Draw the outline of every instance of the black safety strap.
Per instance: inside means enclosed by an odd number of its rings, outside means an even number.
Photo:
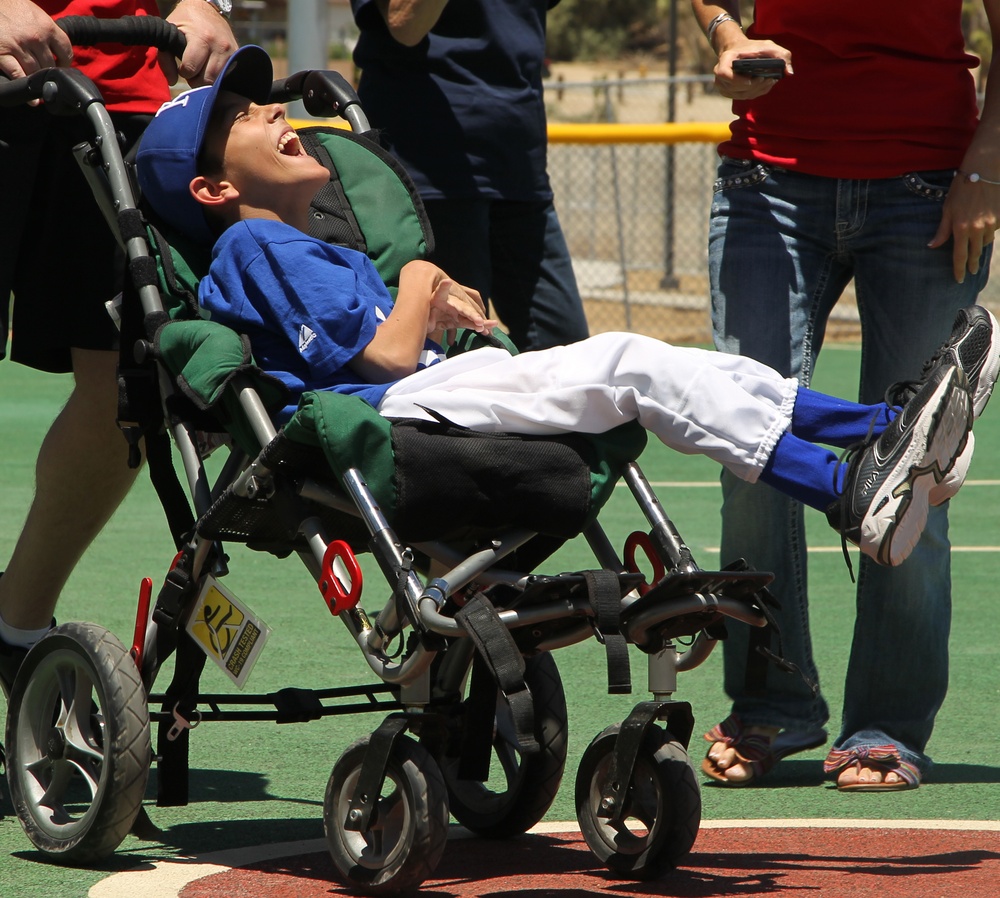
[[[627,643],[620,631],[621,601],[621,586],[618,575],[610,570],[583,571],[587,585],[589,600],[595,612],[595,626],[600,641],[605,645],[607,661],[609,694],[631,694],[630,666]]]
[[[809,677],[796,665],[783,657],[783,647],[779,625],[771,609],[777,602],[765,587],[756,594],[756,606],[768,622],[765,627],[753,627],[750,632],[746,670],[746,690],[748,695],[764,695],[768,692],[767,679],[768,668],[772,664],[785,673],[797,674],[810,689],[814,697],[819,694],[819,684]],[[773,650],[772,643],[777,647]]]
[[[534,716],[533,699],[525,681],[525,664],[523,656],[506,626],[502,623],[495,609],[485,595],[478,593],[454,615],[456,620],[466,631],[476,647],[478,656],[489,672],[495,685],[505,697],[511,709],[517,741],[522,753],[532,753],[539,751],[540,747],[534,736]],[[496,701],[484,696],[480,704],[484,704],[495,712]]]
[[[747,694],[759,696],[767,693],[767,673],[769,665],[768,656],[771,652],[770,644],[772,635],[770,627],[750,627],[748,652],[747,656],[745,678],[745,689]]]
[[[206,653],[182,630],[176,651],[174,676],[165,693],[161,710],[165,716],[159,723],[157,735],[157,806],[187,806],[189,777],[189,731],[197,724],[195,719],[200,676],[207,658]]]
[[[459,747],[457,775],[459,780],[485,782],[489,776],[492,753],[497,706],[497,683],[486,661],[477,653],[473,657],[467,697],[462,709],[462,726]]]
[[[164,431],[146,436],[145,446],[150,478],[165,514],[176,548],[180,548],[193,530],[195,521],[188,498],[178,478],[172,459],[170,438]]]
[[[149,342],[155,330],[167,317],[165,313],[145,314],[139,298],[139,288],[157,286],[157,267],[151,257],[140,257],[129,262],[129,277],[125,279],[119,312],[118,423],[128,443],[128,465],[134,468],[141,464],[140,443],[144,443],[150,477],[165,513],[176,545],[181,545],[182,536],[192,530],[194,519],[186,494],[178,479],[171,456],[169,435],[165,432],[157,369],[152,357],[136,358],[136,346],[142,341]],[[125,210],[119,214],[119,228],[124,240],[147,237],[146,221],[138,210]]]

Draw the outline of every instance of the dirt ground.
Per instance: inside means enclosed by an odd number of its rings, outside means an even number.
[[[545,81],[547,106],[551,112],[554,105],[553,94],[558,98],[560,85],[599,85],[603,82],[627,82],[626,104],[617,106],[622,120],[633,122],[656,122],[668,120],[666,106],[667,90],[662,81],[668,75],[665,63],[653,60],[646,62],[638,61],[591,63],[552,63],[550,76]],[[689,83],[678,85],[675,93],[674,120],[678,122],[724,122],[732,119],[730,101],[714,92],[710,85]],[[571,88],[557,104],[562,105],[564,100],[572,104],[572,94],[580,88]],[[648,91],[641,90],[641,81],[650,81]],[[588,98],[582,94],[584,104]]]

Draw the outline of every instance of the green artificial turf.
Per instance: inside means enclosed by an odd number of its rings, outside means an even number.
[[[990,752],[997,734],[998,650],[995,634],[995,585],[1000,579],[1000,486],[969,484],[952,504],[954,603],[950,691],[929,749],[938,767],[919,791],[891,795],[839,794],[822,781],[823,748],[786,760],[757,787],[740,790],[704,785],[702,795],[704,819],[804,817],[978,819],[1000,820],[1000,768]],[[192,735],[191,805],[181,808],[158,808],[148,801],[150,816],[163,833],[161,841],[143,842],[130,836],[102,872],[59,867],[48,864],[26,839],[5,795],[0,806],[0,895],[81,896],[110,870],[128,868],[183,854],[271,842],[322,837],[322,801],[327,778],[340,752],[379,723],[378,715],[353,715],[298,725],[206,723]],[[291,685],[310,687],[377,682],[342,625],[328,613],[316,587],[296,557],[281,560],[230,545],[231,563],[226,585],[266,620],[273,632],[247,688],[255,693]],[[130,643],[140,578],[162,579],[173,553],[155,495],[145,475],[80,564],[60,602],[59,620],[93,620]],[[38,443],[68,390],[68,378],[44,375],[7,362],[0,365],[0,419],[5,459],[3,488],[0,492],[0,565],[9,555],[31,496],[33,463]],[[604,727],[621,721],[636,702],[646,699],[643,655],[632,650],[633,696],[607,695],[603,648],[592,640],[555,653],[569,707],[570,756],[564,781],[548,820],[574,820],[573,783],[577,764],[588,743]],[[651,443],[641,463],[650,481],[673,484],[656,490],[703,569],[718,564],[718,468],[704,459],[682,457]],[[812,629],[824,690],[832,710],[831,738],[840,712],[843,676],[854,619],[854,590],[839,550],[810,555]],[[680,675],[678,698],[691,702],[697,722],[690,753],[697,766],[705,749],[700,734],[727,714],[728,704],[721,688],[721,650],[700,667]],[[857,348],[830,347],[821,360],[814,386],[849,398],[856,393]],[[969,480],[1000,481],[1000,410],[993,408],[977,426],[978,448]],[[643,523],[626,490],[618,490],[600,518],[616,546]],[[548,569],[575,570],[591,565],[585,544],[576,540],[559,551]],[[388,593],[370,558],[364,557],[367,609],[379,609]],[[837,550],[840,541],[818,513],[808,513],[811,545]],[[229,684],[215,669],[207,667],[202,688],[225,692]],[[887,639],[906,638],[904,633],[885,633]]]

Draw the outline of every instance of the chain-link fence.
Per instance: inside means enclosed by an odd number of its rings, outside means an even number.
[[[559,212],[592,331],[631,330],[674,341],[707,340],[707,231],[715,164],[714,145],[708,142],[667,145],[652,143],[593,144],[551,143],[549,168]]]
[[[706,342],[710,340],[707,258],[707,229],[717,160],[716,145],[726,126],[686,129],[696,135],[674,144],[650,142],[650,135],[624,125],[675,120],[726,122],[728,106],[711,97],[709,78],[687,77],[672,81],[663,78],[602,80],[587,83],[547,82],[546,101],[550,125],[549,168],[557,209],[568,241],[591,331],[632,330],[675,342]],[[857,312],[850,287],[831,318],[827,339],[859,339]],[[995,311],[1000,311],[1000,279],[997,275],[979,300]],[[614,123],[611,129],[584,128],[582,123]],[[665,141],[672,129],[666,126],[655,129]],[[623,131],[625,136],[609,138],[608,131]],[[642,143],[629,136],[639,132]]]

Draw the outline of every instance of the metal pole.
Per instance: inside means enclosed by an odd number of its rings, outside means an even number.
[[[622,212],[621,191],[616,152],[616,145],[610,144],[610,157],[612,172],[616,221],[616,226],[618,237],[619,264],[622,281],[622,291],[625,319],[625,331],[632,331],[632,324],[626,253],[626,245],[624,231],[624,222]]]
[[[664,274],[660,284],[664,289],[671,290],[678,288],[678,281],[674,271],[674,210],[675,150],[674,145],[670,144],[665,147],[665,173]],[[676,114],[677,37],[677,0],[671,0],[669,22],[668,78],[667,99],[667,122],[674,122]]]
[[[288,39],[288,73],[292,74],[303,70],[325,70],[328,66],[329,43],[327,8],[327,0],[289,0],[287,17]],[[309,117],[300,101],[289,104],[288,113],[292,117],[305,118]]]

